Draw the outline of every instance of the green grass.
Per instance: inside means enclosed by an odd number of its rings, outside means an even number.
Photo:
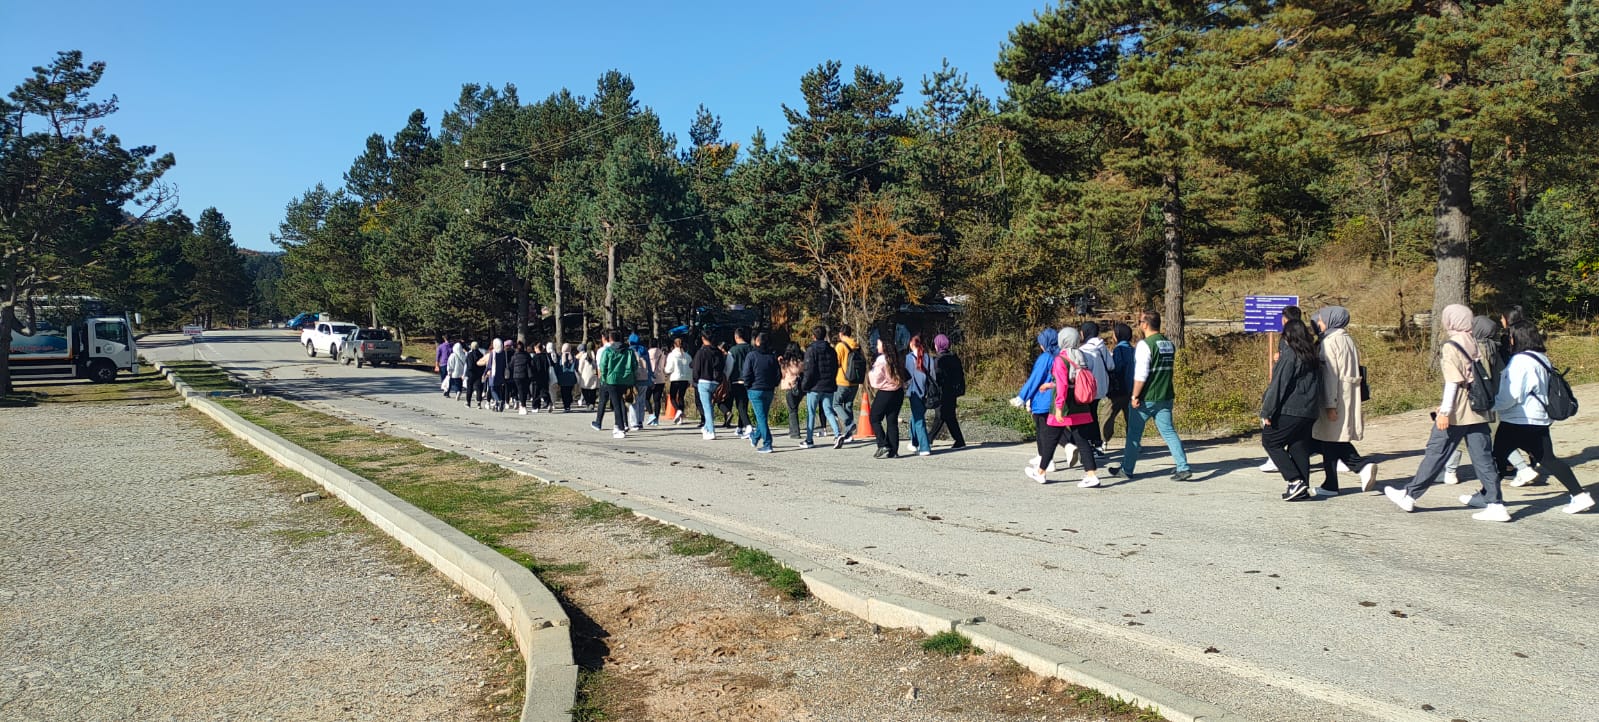
[[[81,404],[128,404],[169,403],[177,399],[175,392],[163,377],[150,367],[142,366],[133,374],[120,374],[115,382],[102,384],[79,381],[62,381],[47,383],[30,383],[24,387],[15,388],[13,393],[0,398],[0,408],[13,407],[29,407],[44,404],[70,403]]]
[[[731,545],[714,537],[691,532],[681,532],[678,536],[670,541],[668,547],[672,553],[682,556],[704,556],[720,552],[725,554]],[[662,525],[660,528],[675,531],[681,531]]]
[[[808,590],[798,572],[779,563],[769,554],[763,551],[740,547],[735,547],[728,558],[731,568],[751,575],[766,582],[770,587],[791,598],[803,598],[808,595]]]
[[[1072,699],[1081,708],[1098,712],[1131,716],[1139,722],[1165,722],[1166,718],[1155,710],[1132,703],[1090,688],[1083,687],[1076,689]]]
[[[593,522],[608,521],[629,514],[629,510],[615,504],[603,501],[595,501],[572,510],[571,514],[573,518],[585,521]]]
[[[607,685],[609,679],[603,671],[596,670],[580,669],[578,673],[577,699],[569,712],[572,716],[573,722],[601,722],[608,719],[605,709],[609,695]]]
[[[973,646],[969,638],[954,631],[943,631],[928,637],[920,643],[920,647],[927,652],[951,657],[970,654],[982,654],[982,650]]]
[[[164,365],[194,390],[204,392],[234,392],[242,390],[242,386],[223,370],[206,361],[174,361]]]

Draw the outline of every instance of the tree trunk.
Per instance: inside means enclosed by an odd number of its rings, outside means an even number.
[[[1180,193],[1178,171],[1172,170],[1163,177],[1166,195],[1162,203],[1163,235],[1165,247],[1165,307],[1162,329],[1165,336],[1180,348],[1184,342],[1184,292],[1182,256],[1183,246],[1182,228],[1184,211]]]
[[[609,238],[609,231],[607,225],[607,273],[604,306],[606,325],[608,329],[615,329],[617,325],[617,310],[614,289],[616,278],[616,246]]]
[[[650,335],[652,339],[659,339],[661,335],[660,332],[660,313],[658,308],[653,308],[651,311],[651,333]]]
[[[515,326],[516,340],[526,343],[530,340],[528,331],[529,327],[529,290],[530,282],[518,274],[515,280],[516,286],[516,297]]]
[[[1435,351],[1439,345],[1438,331],[1444,307],[1453,304],[1469,304],[1469,238],[1472,204],[1470,185],[1472,177],[1470,140],[1449,138],[1440,142],[1440,154],[1438,175],[1439,197],[1435,215],[1434,253],[1436,262],[1432,324],[1432,347]]]
[[[6,299],[0,302],[0,356],[6,360],[0,366],[0,394],[12,394],[12,383],[9,359],[12,351],[12,336],[14,303],[12,299]]]
[[[552,246],[553,284],[554,339],[558,348],[564,346],[564,308],[562,287],[563,283],[559,244]]]

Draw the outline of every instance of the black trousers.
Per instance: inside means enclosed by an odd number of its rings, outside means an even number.
[[[573,397],[574,386],[570,385],[560,385],[560,394],[562,402],[563,411],[570,411],[574,396]]]
[[[669,393],[672,405],[678,412],[686,416],[685,399],[686,392],[691,384],[689,381],[670,381],[668,394]]]
[[[583,388],[580,391],[583,405],[592,407],[597,403],[598,389]]]
[[[1126,418],[1128,414],[1130,395],[1118,395],[1116,396],[1107,396],[1106,400],[1110,402],[1110,407],[1103,424],[1100,440],[1101,444],[1107,443],[1114,436],[1115,421],[1118,414]]]
[[[482,403],[486,394],[486,390],[482,379],[474,374],[467,377],[466,382],[466,390],[465,397],[467,405],[472,405],[475,395],[477,402]]]
[[[518,404],[525,408],[529,397],[530,385],[530,378],[522,377],[512,379],[514,386],[514,397]]]
[[[608,402],[614,413],[614,428],[624,431],[628,430],[627,405],[624,400],[625,392],[633,386],[625,385],[603,384],[600,390],[604,392],[599,401],[595,422],[602,424]]]
[[[1508,456],[1512,449],[1518,449],[1527,455],[1530,463],[1538,465],[1546,473],[1554,477],[1574,496],[1583,493],[1583,488],[1577,481],[1570,465],[1555,456],[1553,452],[1549,426],[1529,425],[1501,422],[1492,446],[1492,455],[1497,467],[1502,468],[1508,465]]]
[[[667,386],[664,382],[653,384],[649,390],[647,403],[650,413],[658,419],[662,414],[664,410],[664,402]]]
[[[1337,479],[1338,471],[1338,462],[1342,461],[1348,468],[1358,472],[1367,462],[1358,452],[1351,442],[1312,440],[1311,451],[1319,451],[1323,457],[1323,468],[1325,476],[1321,488],[1335,491],[1339,488]]]
[[[889,391],[878,391],[872,401],[870,419],[877,434],[877,446],[888,450],[888,457],[898,457],[899,437],[899,415],[905,399],[904,389]]]
[[[1271,425],[1263,427],[1262,442],[1264,448],[1286,482],[1301,481],[1308,483],[1310,471],[1309,457],[1312,445],[1311,432],[1315,422],[1315,418],[1280,415]]]
[[[928,433],[930,441],[937,440],[944,428],[948,428],[952,441],[958,445],[965,445],[964,436],[959,423],[956,412],[958,398],[950,397],[941,398],[940,404],[935,410],[934,418],[930,425]]]
[[[548,382],[547,375],[529,380],[531,390],[530,394],[532,398],[534,408],[544,408],[553,410],[554,404],[550,392],[550,386]]]
[[[1097,468],[1092,451],[1086,440],[1085,425],[1062,427],[1052,426],[1047,423],[1048,414],[1034,414],[1038,450],[1040,459],[1038,468],[1046,470],[1052,461],[1057,448],[1063,447],[1067,442],[1077,446],[1080,458],[1085,471],[1096,471]]]
[[[729,389],[729,396],[737,417],[737,427],[742,428],[752,426],[748,396],[748,387],[741,383],[733,383]]]
[[[799,409],[803,406],[805,394],[796,387],[785,392],[788,415],[789,437],[796,439],[802,438],[799,425],[800,417]]]
[[[1089,407],[1092,422],[1080,431],[1081,437],[1089,443],[1091,448],[1103,447],[1104,439],[1099,423],[1100,400],[1095,400]]]

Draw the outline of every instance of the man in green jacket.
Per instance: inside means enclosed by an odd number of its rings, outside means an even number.
[[[1144,427],[1152,418],[1171,453],[1176,468],[1171,479],[1175,481],[1188,481],[1192,476],[1181,441],[1176,432],[1172,418],[1172,410],[1175,398],[1173,379],[1176,346],[1160,333],[1161,318],[1158,313],[1150,311],[1142,314],[1140,328],[1144,337],[1135,349],[1134,380],[1130,404],[1126,442],[1119,471],[1132,479],[1141,451]],[[1110,473],[1118,473],[1118,467],[1111,466]]]
[[[602,391],[614,411],[613,438],[625,438],[628,429],[627,410],[624,404],[625,392],[635,386],[637,356],[628,349],[624,340],[628,337],[626,331],[612,330],[610,334],[611,345],[600,353],[599,369]],[[601,429],[599,417],[591,426],[596,429]],[[602,401],[599,414],[603,417],[604,405]]]

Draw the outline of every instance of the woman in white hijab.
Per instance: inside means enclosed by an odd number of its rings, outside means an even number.
[[[453,398],[459,398],[459,394],[463,392],[464,382],[467,371],[466,350],[460,342],[455,342],[446,364],[447,376],[449,384],[447,394]]]
[[[1492,458],[1488,413],[1474,410],[1469,403],[1470,386],[1477,376],[1473,368],[1481,362],[1480,351],[1471,333],[1473,314],[1467,306],[1453,303],[1443,309],[1440,321],[1449,338],[1440,348],[1440,362],[1444,379],[1444,386],[1440,406],[1434,414],[1434,425],[1416,474],[1405,488],[1389,487],[1385,489],[1386,496],[1404,511],[1413,511],[1416,499],[1439,477],[1453,448],[1463,440],[1482,486],[1481,499],[1486,508],[1472,516],[1476,520],[1506,522],[1511,518],[1501,498],[1500,477]]]

